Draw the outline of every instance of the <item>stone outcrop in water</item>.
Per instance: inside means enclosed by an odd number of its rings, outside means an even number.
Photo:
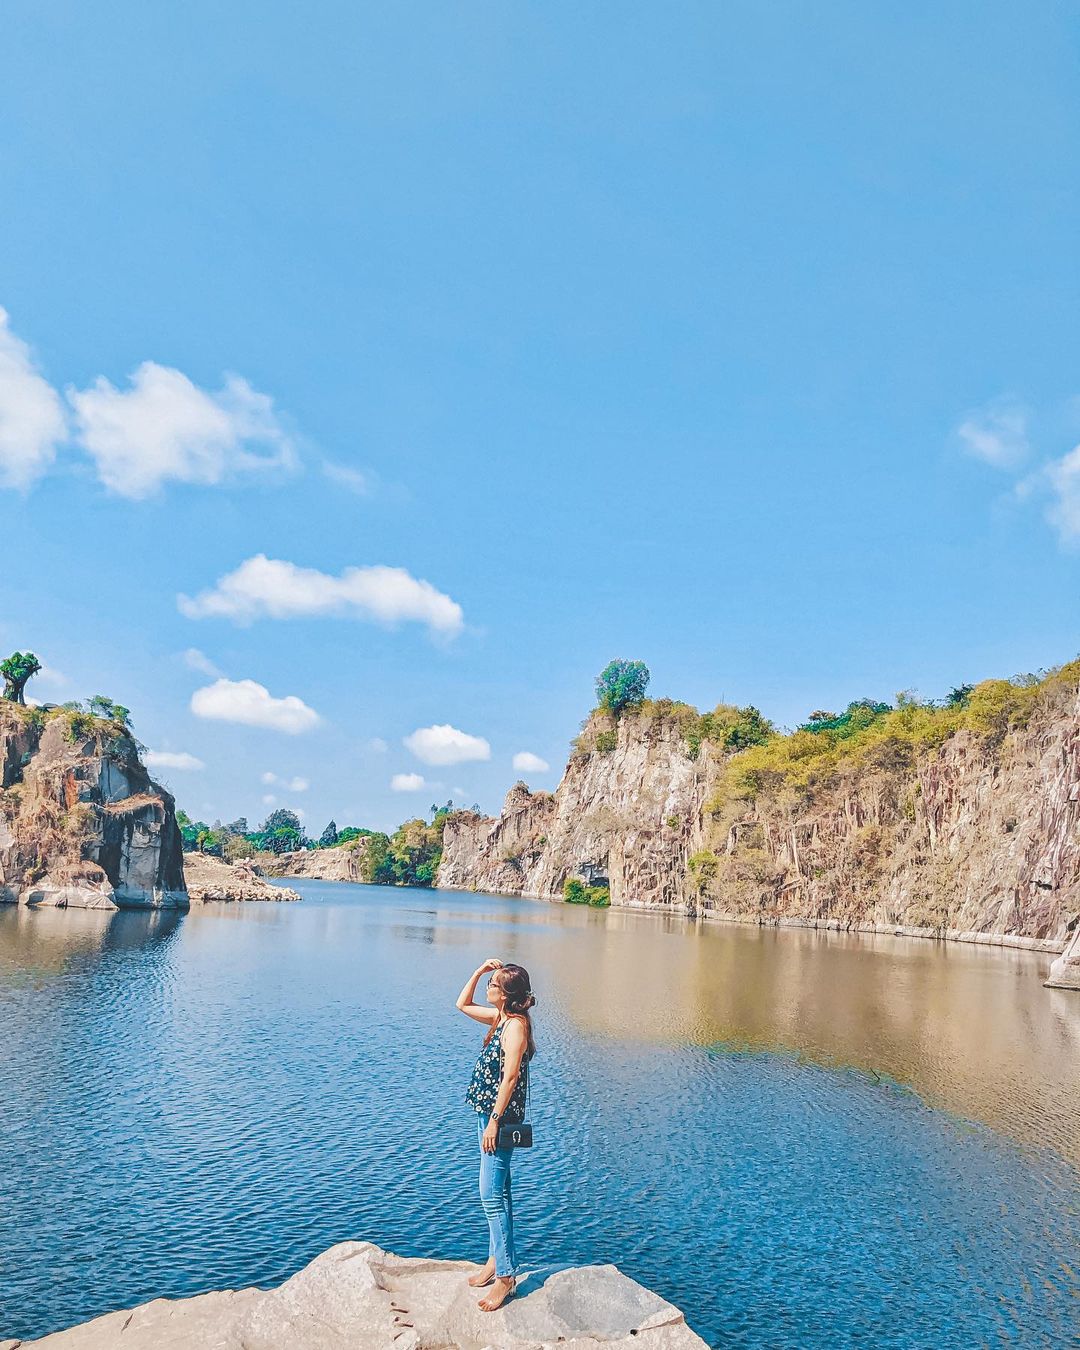
[[[1074,682],[1049,685],[1023,726],[994,737],[960,729],[935,748],[915,753],[886,741],[876,753],[838,768],[811,790],[763,789],[751,801],[734,797],[724,787],[733,756],[707,740],[690,750],[684,715],[652,704],[646,711],[624,713],[617,723],[599,713],[588,722],[554,794],[534,793],[521,783],[513,788],[498,819],[466,814],[447,824],[438,885],[552,899],[560,897],[567,877],[610,886],[610,904],[749,921],[906,932],[1023,945],[1060,953],[1080,911],[1080,698]]]
[[[267,875],[286,878],[290,877],[331,881],[362,882],[361,866],[366,850],[366,838],[362,836],[346,844],[326,848],[297,850],[276,855],[268,853],[259,855],[259,864]]]
[[[1080,923],[1074,927],[1067,946],[1060,956],[1052,963],[1048,978],[1045,983],[1047,987],[1076,990],[1080,990]]]
[[[277,1289],[225,1291],[179,1300],[158,1299],[129,1311],[116,1312],[32,1342],[2,1341],[0,1350],[115,1350],[314,1350],[447,1350],[448,1346],[478,1350],[534,1350],[557,1345],[563,1350],[635,1346],[642,1350],[693,1350],[707,1344],[687,1326],[681,1311],[610,1265],[540,1270],[520,1275],[517,1294],[495,1313],[482,1312],[476,1305],[483,1292],[467,1285],[467,1277],[480,1268],[469,1262],[400,1257],[367,1242],[344,1242],[328,1250]]]
[[[57,709],[49,712],[0,700],[0,901],[45,906],[99,908],[184,908],[189,904],[184,881],[181,837],[176,823],[173,797],[150,779],[132,735],[117,723]]]
[[[231,863],[197,852],[184,854],[185,875],[189,897],[194,904],[216,901],[233,902],[264,901],[297,901],[302,897],[292,888],[271,885],[258,865],[248,860]]]

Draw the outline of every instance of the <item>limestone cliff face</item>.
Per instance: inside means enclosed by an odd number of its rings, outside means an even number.
[[[267,875],[277,877],[352,882],[362,882],[361,864],[366,852],[366,838],[360,837],[344,845],[318,849],[304,849],[277,855],[269,854],[259,855],[260,866]]]
[[[498,819],[468,814],[452,818],[445,829],[443,857],[437,880],[438,886],[550,898],[561,897],[564,881],[571,876],[610,886],[611,904],[685,905],[689,895],[687,861],[708,779],[707,757],[693,762],[675,720],[625,715],[615,724],[599,714],[588,723],[555,793],[533,793],[521,782],[511,789]]]
[[[610,882],[611,904],[763,922],[796,922],[847,928],[884,928],[1062,950],[1080,912],[1080,699],[1073,689],[1044,699],[1026,727],[996,740],[961,730],[937,749],[911,757],[887,752],[807,793],[762,793],[753,803],[725,799],[721,787],[729,757],[706,741],[692,760],[677,716],[623,715],[612,737],[610,720],[593,717],[554,794],[532,794],[522,783],[512,789],[498,819],[467,815],[447,826],[439,886],[558,898],[567,877]]]
[[[187,908],[188,900],[184,882],[181,837],[176,823],[173,798],[149,778],[132,737],[112,724],[58,712],[48,715],[37,710],[0,702],[0,902],[109,909],[162,907]]]

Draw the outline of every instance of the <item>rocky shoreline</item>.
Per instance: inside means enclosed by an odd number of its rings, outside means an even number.
[[[438,887],[558,900],[568,879],[609,889],[610,906],[723,921],[934,938],[1062,954],[1047,983],[1063,988],[1080,988],[1080,696],[1072,674],[1045,685],[1024,724],[994,737],[960,729],[937,746],[917,751],[887,744],[878,755],[839,766],[812,788],[764,786],[742,798],[728,787],[732,754],[704,739],[695,745],[687,738],[688,709],[656,704],[612,718],[598,711],[587,721],[555,792],[532,792],[524,782],[512,787],[497,818],[462,811],[447,821]]]
[[[362,1241],[345,1241],[331,1248],[276,1289],[229,1290],[175,1300],[160,1298],[32,1341],[2,1340],[0,1350],[154,1350],[409,1350],[546,1350],[546,1346],[569,1350],[636,1346],[649,1350],[707,1350],[706,1343],[689,1328],[681,1311],[610,1264],[536,1269],[519,1274],[517,1293],[495,1312],[485,1313],[476,1306],[481,1293],[466,1282],[480,1268],[473,1262],[403,1257]]]
[[[297,901],[302,898],[294,889],[270,884],[259,866],[251,861],[243,860],[232,864],[204,854],[185,853],[184,868],[188,893],[193,904],[217,901],[230,902],[256,902]]]

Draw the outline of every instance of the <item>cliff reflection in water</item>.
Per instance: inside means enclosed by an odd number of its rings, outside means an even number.
[[[58,976],[103,954],[124,951],[140,951],[155,944],[166,942],[175,935],[182,916],[180,910],[96,910],[77,908],[30,907],[3,903],[0,907],[0,992],[11,983],[23,984]]]
[[[1080,1167],[1080,1080],[1080,995],[1041,987],[1051,957],[1021,950],[870,935],[689,922],[633,913],[570,914],[561,906],[560,922],[579,922],[585,932],[560,947],[559,983],[567,1012],[581,1027],[621,1039],[792,1053],[828,1067],[852,1067],[912,1086],[928,1104],[989,1125],[1028,1145],[1048,1146]]]

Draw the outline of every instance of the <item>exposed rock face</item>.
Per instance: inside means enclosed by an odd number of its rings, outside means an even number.
[[[272,885],[266,880],[261,868],[251,861],[243,860],[232,864],[204,854],[193,852],[184,855],[186,880],[190,898],[193,903],[216,901],[238,902],[253,901],[295,901],[301,898],[298,893],[290,888]]]
[[[467,1277],[480,1268],[472,1263],[399,1257],[367,1242],[344,1242],[333,1247],[277,1289],[228,1291],[179,1300],[158,1299],[129,1311],[117,1312],[23,1345],[23,1350],[180,1350],[426,1350],[515,1350],[537,1350],[558,1345],[563,1350],[633,1346],[650,1350],[702,1350],[707,1344],[690,1329],[679,1310],[610,1265],[543,1270],[519,1276],[517,1294],[491,1314],[476,1307],[482,1292],[467,1285]],[[15,1350],[20,1342],[3,1341],[0,1350]]]
[[[582,735],[582,752],[572,755],[556,793],[531,793],[523,782],[511,789],[498,820],[469,814],[452,819],[445,828],[443,858],[437,880],[438,886],[553,898],[562,895],[563,882],[572,875],[609,887],[612,905],[644,901],[651,905],[680,906],[686,900],[688,846],[706,789],[706,767],[690,759],[678,725],[672,720],[625,716],[616,724],[614,749],[596,749],[609,729],[606,719],[595,718]]]
[[[366,839],[361,837],[346,844],[329,848],[299,850],[276,855],[267,853],[259,856],[260,866],[267,875],[333,881],[362,882],[361,865],[366,849]]]
[[[1060,952],[1080,911],[1080,703],[1074,688],[1041,703],[1027,726],[995,741],[964,730],[913,760],[881,754],[871,765],[838,773],[811,794],[762,793],[754,803],[726,801],[719,791],[729,757],[707,741],[692,761],[677,717],[624,714],[612,738],[609,721],[596,717],[587,726],[555,794],[532,794],[522,783],[511,790],[500,818],[461,817],[447,826],[439,886],[556,899],[567,877],[610,882],[611,904],[743,920],[897,931],[1012,943]]]
[[[1080,990],[1080,923],[1074,929],[1070,939],[1064,951],[1051,966],[1048,979],[1045,983],[1047,987],[1065,989]]]
[[[180,834],[176,823],[173,797],[150,779],[131,736],[111,723],[57,712],[49,717],[37,710],[0,701],[0,902],[109,909],[187,906]]]

